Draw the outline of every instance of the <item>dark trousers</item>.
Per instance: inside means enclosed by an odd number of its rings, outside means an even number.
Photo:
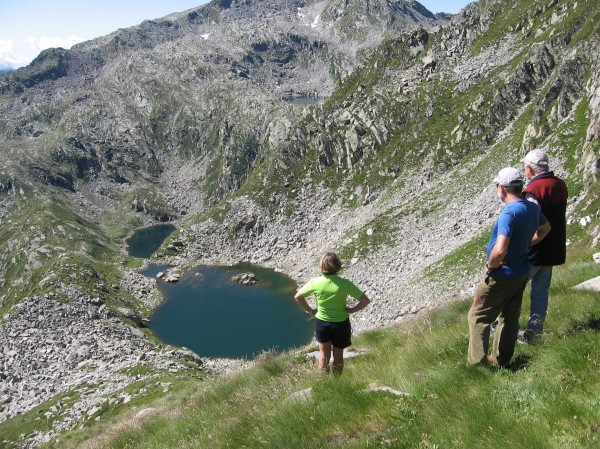
[[[494,278],[487,276],[479,284],[476,290],[474,301],[468,314],[469,332],[468,365],[486,364],[489,341],[491,323],[498,319],[498,324],[494,337],[491,357],[493,362],[502,366],[507,365],[513,355],[519,329],[519,320],[523,293],[529,278],[529,272],[521,277],[513,278]]]

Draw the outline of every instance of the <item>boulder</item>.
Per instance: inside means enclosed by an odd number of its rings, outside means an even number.
[[[141,320],[141,318],[138,313],[131,309],[126,307],[120,307],[116,310],[122,317],[130,320],[137,324],[140,324]]]
[[[255,274],[251,273],[241,273],[231,278],[232,282],[234,282],[243,285],[254,285],[259,281]]]
[[[165,282],[174,283],[179,281],[181,277],[181,273],[174,271],[169,271],[164,278],[164,280]]]
[[[583,290],[600,291],[600,276],[593,278],[586,281],[575,286],[574,289],[581,290]]]

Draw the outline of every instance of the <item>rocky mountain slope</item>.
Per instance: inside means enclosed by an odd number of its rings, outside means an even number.
[[[523,0],[512,2],[498,0],[473,3],[456,16],[433,15],[416,2],[396,0],[233,1],[223,0],[83,43],[68,51],[56,49],[43,52],[31,65],[0,78],[0,307],[1,311],[0,420],[48,404],[48,427],[26,436],[33,446],[60,430],[98,416],[99,408],[123,402],[126,382],[161,382],[165,367],[184,376],[202,366],[223,371],[231,367],[163,347],[139,327],[139,318],[159,301],[154,283],[135,272],[136,261],[126,256],[122,241],[132,228],[159,220],[177,220],[179,247],[164,245],[157,257],[184,268],[203,263],[227,264],[242,260],[278,268],[301,282],[314,274],[317,259],[325,247],[343,255],[346,271],[375,301],[356,319],[358,331],[392,323],[451,299],[467,297],[482,266],[484,245],[500,205],[490,182],[500,167],[515,164],[534,145],[548,146],[556,172],[569,179],[569,236],[598,246],[598,187],[600,120],[599,8],[594,1]],[[66,395],[64,410],[51,402]],[[70,329],[58,339],[56,327]]]

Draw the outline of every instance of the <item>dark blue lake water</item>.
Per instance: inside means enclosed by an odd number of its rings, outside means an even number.
[[[251,358],[266,350],[273,349],[279,352],[310,343],[313,332],[312,324],[293,298],[297,285],[290,279],[272,270],[246,264],[233,267],[217,267],[201,266],[186,273],[179,282],[172,284],[159,281],[159,288],[167,300],[155,310],[151,318],[151,329],[160,340],[173,345],[187,347],[199,355],[208,357]],[[240,285],[231,281],[232,276],[245,272],[253,272],[261,282],[251,286]]]
[[[242,264],[232,267],[200,266],[184,274],[178,283],[168,283],[158,280],[158,287],[166,300],[152,313],[150,328],[161,341],[176,346],[183,346],[204,357],[251,358],[266,350],[273,349],[280,352],[309,343],[313,335],[313,325],[293,298],[296,288],[294,280],[272,270],[249,264]],[[151,255],[156,249],[150,251],[152,246],[143,239],[160,239],[158,247],[165,238],[154,227],[135,231],[142,236],[134,236],[128,241],[130,252],[140,250],[136,245],[142,246],[146,250],[138,252]],[[261,282],[251,286],[245,286],[232,282],[231,278],[237,274],[253,272]],[[154,277],[160,271],[164,271],[169,267],[152,264],[142,274]]]
[[[304,105],[313,105],[318,104],[321,100],[320,98],[302,97],[294,97],[290,98],[285,98],[286,101],[293,104]]]
[[[132,236],[125,241],[129,248],[128,251],[131,256],[141,258],[149,258],[160,246],[164,241],[176,228],[173,224],[161,224],[152,226],[136,230]]]

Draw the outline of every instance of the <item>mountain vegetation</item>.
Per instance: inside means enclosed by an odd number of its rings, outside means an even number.
[[[512,373],[472,372],[463,367],[464,333],[459,317],[483,266],[485,244],[499,207],[491,181],[501,167],[518,166],[524,153],[537,146],[547,146],[555,172],[567,180],[570,193],[568,214],[569,260],[561,286],[553,291],[567,302],[574,300],[569,288],[600,271],[589,260],[600,242],[598,170],[600,165],[600,8],[595,0],[479,0],[455,15],[432,14],[414,0],[215,0],[206,5],[118,31],[71,48],[45,50],[28,66],[0,76],[0,360],[0,423],[7,447],[40,444],[71,428],[126,411],[127,406],[161,397],[170,415],[195,388],[202,390],[185,410],[194,415],[209,395],[231,405],[232,414],[189,437],[192,445],[240,446],[245,434],[251,447],[267,447],[284,436],[285,424],[322,419],[295,405],[284,405],[261,417],[253,434],[250,410],[235,411],[234,401],[257,400],[251,390],[264,381],[273,387],[274,399],[282,399],[294,389],[309,385],[320,398],[336,384],[341,391],[337,430],[321,438],[295,433],[293,447],[384,444],[399,447],[403,428],[411,431],[406,447],[474,446],[476,436],[439,428],[451,404],[485,393],[489,421],[493,406],[507,407],[503,430],[518,422],[514,445],[519,447],[532,423],[518,418],[518,410],[537,409],[531,421],[539,424],[554,398],[544,389],[541,401],[499,403],[521,387],[529,398],[546,366],[569,384],[553,383],[569,404],[589,393],[576,378],[593,378],[599,355],[593,346],[598,312],[598,294],[585,294],[586,303],[572,308],[574,318],[557,318],[557,330],[544,345],[524,350],[532,366]],[[341,253],[347,274],[375,300],[354,322],[371,354],[356,361],[355,372],[338,384],[307,379],[307,363],[288,371],[284,366],[297,356],[266,357],[250,372],[232,380],[213,380],[214,362],[157,342],[140,321],[159,301],[155,282],[136,272],[142,262],[127,255],[124,240],[132,229],[161,221],[174,221],[179,229],[153,257],[184,269],[200,264],[232,264],[242,259],[281,270],[300,282],[310,277],[324,248]],[[592,399],[586,399],[571,423],[567,406],[550,421],[563,431],[539,432],[538,447],[591,447],[598,434]],[[415,371],[442,384],[415,392],[415,381],[401,380],[410,373],[391,361],[395,348],[422,344],[432,351],[428,360],[402,359]],[[355,395],[370,381],[409,390],[412,400]],[[582,348],[586,363],[559,369],[563,340]],[[450,393],[452,381],[459,385],[442,408],[433,411],[425,399],[431,390],[437,399]],[[361,422],[349,412],[355,407],[374,422],[357,434],[346,427]],[[179,427],[164,445],[185,446],[187,430]],[[450,308],[414,323],[401,325],[445,304]],[[171,418],[164,416],[143,431],[151,435]],[[222,429],[228,421],[241,422],[237,436]],[[130,433],[118,431],[124,447],[131,444]],[[506,395],[491,387],[500,376]],[[483,382],[474,391],[464,378]],[[471,416],[466,407],[456,417]]]
[[[416,448],[528,447],[535,448],[594,448],[600,441],[598,406],[600,386],[598,335],[599,316],[597,292],[574,291],[570,286],[598,273],[588,249],[576,248],[581,257],[556,271],[552,291],[552,313],[548,322],[550,330],[537,345],[518,345],[515,362],[510,369],[496,370],[484,367],[467,367],[464,361],[468,336],[465,332],[465,317],[471,300],[459,301],[407,323],[365,333],[354,343],[359,356],[348,361],[341,378],[316,375],[314,361],[306,351],[278,355],[264,353],[249,370],[212,381],[190,384],[158,401],[147,393],[134,407],[102,413],[102,421],[71,432],[50,443],[47,447],[142,448],[188,447],[315,448],[366,448],[373,447]]]

